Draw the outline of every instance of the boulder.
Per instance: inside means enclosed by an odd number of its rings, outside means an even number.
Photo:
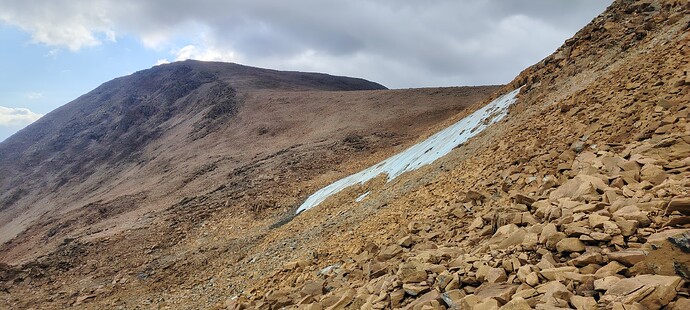
[[[683,282],[682,278],[675,276],[649,275],[639,275],[633,278],[628,278],[620,280],[607,290],[602,299],[607,302],[617,302],[628,303],[637,302],[648,309],[657,310],[665,306],[675,298],[678,290]]]
[[[629,271],[633,274],[653,274],[670,276],[677,275],[682,277],[687,280],[690,280],[690,229],[672,229],[653,234],[647,238],[647,242],[643,245],[642,249],[648,253],[642,260],[637,262]]]

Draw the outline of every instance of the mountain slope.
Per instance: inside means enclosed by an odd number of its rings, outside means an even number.
[[[392,154],[428,132],[429,127],[450,118],[497,90],[496,86],[390,90],[363,80],[315,74],[272,71],[229,64],[186,61],[154,68],[113,80],[50,114],[2,144],[3,198],[4,206],[0,213],[0,235],[4,242],[0,252],[0,308],[48,307],[63,308],[73,304],[85,291],[117,279],[138,279],[115,284],[102,298],[125,292],[143,296],[167,291],[170,286],[187,286],[201,278],[187,276],[197,271],[200,261],[209,266],[205,272],[216,272],[243,259],[245,250],[257,244],[304,200],[308,193],[327,183]]]
[[[690,218],[687,208],[690,195],[690,128],[687,121],[690,110],[690,33],[690,7],[686,1],[618,1],[550,56],[518,76],[502,93],[524,87],[505,120],[431,165],[386,183],[384,179],[348,189],[299,215],[258,252],[275,249],[281,240],[294,242],[301,250],[251,288],[224,304],[229,308],[274,308],[284,306],[307,309],[332,308],[372,309],[393,308],[426,309],[553,309],[685,309],[688,305]],[[361,202],[355,199],[365,192],[369,193]],[[262,260],[258,253],[251,260]]]

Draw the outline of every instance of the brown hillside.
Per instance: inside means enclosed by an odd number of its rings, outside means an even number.
[[[128,306],[167,292],[172,288],[193,287],[200,278],[190,277],[202,264],[206,273],[220,273],[236,263],[305,198],[315,189],[402,149],[421,136],[430,134],[428,128],[446,120],[494,92],[497,86],[395,90],[383,90],[380,85],[362,80],[316,74],[283,72],[217,63],[184,62],[158,67],[109,82],[46,117],[0,145],[0,152],[9,159],[3,164],[5,193],[20,193],[2,196],[6,205],[0,213],[3,244],[0,251],[0,261],[13,267],[0,267],[0,307],[23,308],[36,307],[62,309],[100,287],[96,304],[105,305],[125,293]],[[235,275],[209,299],[214,300],[235,291],[249,279]]]
[[[248,290],[222,304],[228,308],[367,309],[688,309],[690,257],[690,127],[688,120],[690,96],[690,5],[685,1],[618,1],[550,56],[521,74],[505,91],[524,85],[518,101],[505,120],[434,164],[384,185],[378,183],[342,194],[303,214],[272,235],[273,243],[290,239],[303,252]],[[352,201],[362,191],[372,191],[362,203]]]

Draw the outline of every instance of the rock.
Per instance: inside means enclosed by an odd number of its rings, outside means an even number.
[[[408,248],[409,247],[413,245],[414,243],[413,237],[411,235],[407,235],[398,241],[398,243],[400,246]]]
[[[608,253],[607,256],[610,260],[616,261],[628,267],[631,267],[645,258],[647,254],[644,250],[636,249],[627,249],[625,250]]]
[[[500,306],[500,310],[530,310],[532,309],[530,305],[528,304],[526,300],[520,297],[517,297],[512,299],[507,303],[501,307]]]
[[[561,253],[566,252],[583,252],[585,249],[585,245],[583,242],[576,238],[566,238],[559,241],[556,245],[556,247],[557,251]]]
[[[473,230],[482,228],[484,226],[484,222],[482,218],[480,217],[476,217],[472,222],[468,228],[469,230]]]
[[[610,220],[610,217],[597,214],[590,214],[589,217],[589,223],[590,227],[595,228],[602,228],[604,223]]]
[[[690,299],[686,298],[681,298],[669,305],[669,310],[685,310],[690,309]]]
[[[690,216],[690,197],[686,197],[682,198],[675,198],[670,201],[667,206],[665,214],[668,215],[675,211],[677,211],[684,215],[689,216]]]
[[[540,283],[538,275],[536,272],[532,272],[526,276],[525,283],[531,286],[532,287],[534,287]]]
[[[690,279],[690,229],[672,229],[653,234],[647,238],[647,242],[643,245],[642,249],[648,253],[644,258],[633,266],[630,271],[633,274],[645,274],[645,273],[670,276],[677,275],[684,277],[686,280]]]
[[[615,284],[622,279],[616,276],[606,276],[606,277],[599,279],[595,280],[594,283],[594,289],[600,291],[605,291],[611,288]]]
[[[379,261],[385,261],[390,259],[400,254],[404,250],[400,246],[396,244],[392,244],[382,249],[378,256],[375,258]]]
[[[473,309],[474,306],[480,303],[480,299],[475,295],[471,294],[466,296],[461,300],[459,309]]]
[[[593,240],[598,241],[604,241],[602,242],[610,241],[612,240],[612,236],[610,234],[606,233],[597,232],[593,232],[589,235]]]
[[[402,289],[399,289],[395,290],[389,294],[391,306],[391,308],[399,308],[403,299],[404,299],[405,291]]]
[[[430,287],[429,286],[424,284],[410,283],[407,283],[403,284],[403,289],[406,294],[413,296],[417,296],[428,291],[429,291]]]
[[[615,261],[613,261],[608,263],[608,264],[601,268],[595,273],[595,277],[599,279],[609,276],[613,276],[626,269],[627,268],[623,265]]]
[[[647,275],[639,275],[635,277],[623,279],[619,281],[610,288],[602,298],[602,300],[610,302],[619,301],[624,303],[637,302],[648,309],[657,310],[665,306],[676,297],[677,291],[683,283],[682,278],[675,276]]]
[[[299,293],[301,297],[311,296],[314,297],[319,296],[323,294],[323,289],[324,281],[310,281],[305,283]]]
[[[592,297],[588,297],[573,295],[570,299],[570,304],[578,310],[597,310],[598,306],[596,300]]]
[[[440,310],[445,308],[441,306],[442,297],[440,293],[435,290],[431,290],[415,300],[410,304],[408,305],[408,309],[438,309]]]
[[[548,239],[553,235],[557,233],[558,233],[557,227],[552,223],[548,223],[542,230],[540,235],[539,238],[539,243],[544,244],[545,244]]]
[[[402,264],[397,274],[399,279],[404,283],[418,283],[427,280],[427,275],[426,271],[422,270],[420,266],[412,263]]]
[[[501,268],[490,268],[486,273],[485,280],[489,283],[505,282],[507,280],[507,276],[505,270]]]
[[[451,308],[456,307],[454,308],[459,308],[460,306],[461,301],[466,295],[463,290],[455,289],[453,290],[447,291],[440,296],[443,301],[447,306]]]
[[[573,294],[569,291],[567,287],[561,283],[557,281],[552,281],[537,287],[537,291],[542,294],[541,301],[548,304],[556,304],[559,302],[556,300],[561,300],[567,302]]]
[[[539,239],[539,235],[535,233],[526,233],[521,244],[524,249],[527,250],[535,250],[539,242],[538,239]]]
[[[649,226],[651,222],[647,216],[647,215],[642,212],[637,206],[626,206],[613,213],[614,217],[619,217],[623,218],[627,220],[634,220],[638,222],[640,226],[645,227]]]
[[[556,250],[557,248],[557,244],[561,241],[566,238],[565,234],[561,232],[556,232],[558,233],[553,234],[546,240],[546,244],[545,245],[548,249],[552,250]],[[574,239],[576,238],[572,238],[570,239]]]
[[[514,199],[515,203],[522,204],[527,205],[525,206],[531,207],[534,202],[536,201],[534,198],[524,194],[520,193],[515,193],[512,198]]]
[[[499,304],[497,300],[493,299],[487,299],[482,302],[475,305],[472,309],[475,310],[498,310],[499,308]]]
[[[516,292],[518,286],[513,284],[505,283],[484,283],[478,287],[474,293],[474,295],[482,301],[486,299],[492,298],[497,300],[502,303],[506,303],[510,300],[512,295]]]
[[[592,264],[600,264],[604,261],[603,257],[600,253],[594,252],[586,252],[576,258],[571,260],[570,263],[577,267],[583,267]]]
[[[668,174],[664,171],[662,167],[655,165],[649,164],[645,164],[640,171],[641,175],[641,179],[648,181],[654,185],[658,185],[664,182],[668,178]]]
[[[541,270],[540,273],[543,277],[550,281],[559,280],[563,279],[563,274],[566,272],[576,272],[579,270],[575,267],[571,267],[569,266],[567,267],[562,267],[546,269]]]
[[[617,219],[615,223],[616,223],[620,230],[622,235],[626,237],[632,236],[637,231],[639,224],[639,222],[634,220],[618,219]]]

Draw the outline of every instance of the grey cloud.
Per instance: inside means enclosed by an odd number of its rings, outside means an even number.
[[[59,6],[62,1],[48,0],[32,1],[30,5],[36,7],[43,6],[44,10],[34,18],[23,11],[26,1],[0,1],[0,20],[18,25],[40,37],[55,38],[42,43],[73,48],[81,43],[84,47],[92,45],[95,34],[113,31],[118,35],[136,35],[153,46],[173,37],[187,37],[194,42],[194,25],[207,31],[204,48],[232,51],[237,60],[249,65],[273,67],[279,69],[323,71],[334,74],[346,74],[371,79],[391,87],[404,87],[501,83],[507,82],[521,70],[545,57],[605,8],[612,1],[590,0],[556,1],[550,0],[491,0],[363,0],[355,1],[301,0],[297,1],[211,0],[202,1],[74,0],[68,10]],[[69,36],[37,34],[57,28],[77,29],[91,29],[90,38],[82,32],[75,31],[73,40],[69,41]],[[83,2],[85,10],[75,9],[74,2]],[[52,27],[46,27],[44,23],[53,23]],[[61,38],[68,43],[58,43]]]

